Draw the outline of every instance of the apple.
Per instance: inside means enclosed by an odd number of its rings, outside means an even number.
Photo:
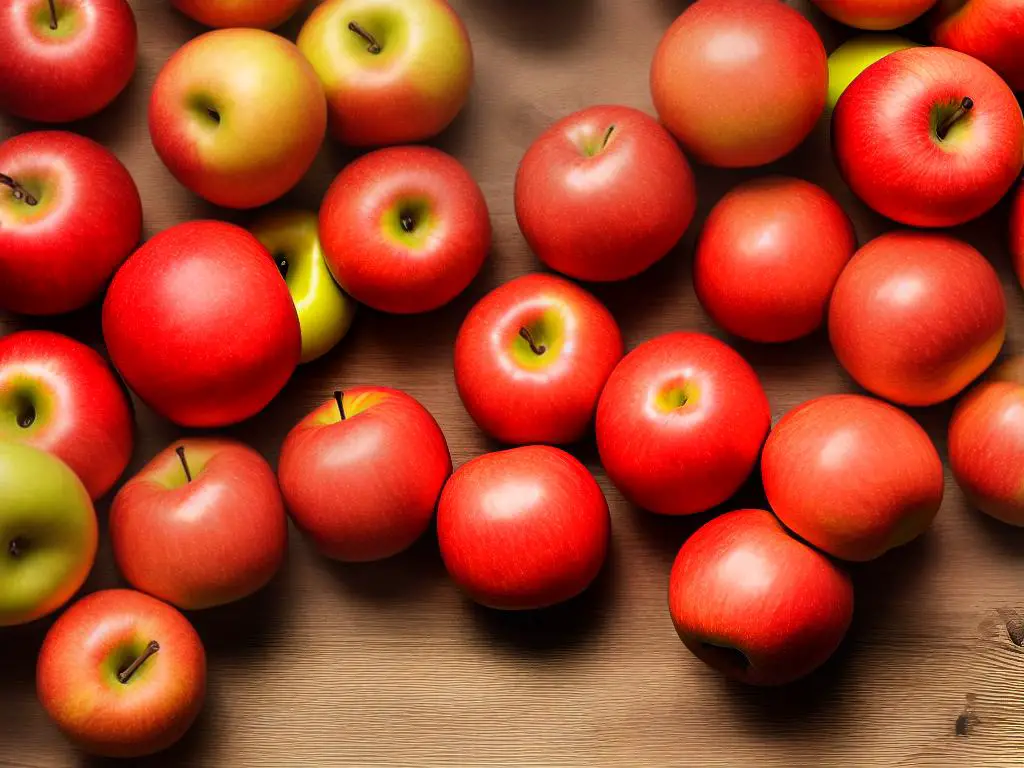
[[[260,0],[256,3],[251,0],[171,0],[171,4],[180,11],[196,21],[209,27],[222,28],[249,27],[269,30],[278,27],[289,19],[303,3],[303,0]]]
[[[1024,356],[1020,356],[997,369],[989,380],[977,386],[958,405],[950,422],[948,446],[950,466],[958,483],[971,503],[994,518],[1013,525],[1024,526]]]
[[[5,0],[0,9],[0,29],[4,29],[4,45],[0,47],[0,110],[24,119],[49,123],[69,122],[93,115],[107,106],[125,89],[136,68],[138,36],[134,13],[126,0]]]
[[[891,53],[920,45],[897,35],[887,34],[865,34],[851,38],[834,50],[828,59],[829,84],[827,103],[827,110],[833,110],[839,98],[852,81],[870,65]]]
[[[97,519],[87,490],[71,469],[53,455],[27,444],[0,440],[0,627],[26,623],[50,614],[69,600],[84,583],[94,563],[98,544]]]
[[[820,10],[832,18],[848,26],[861,29],[879,31],[890,30],[907,25],[922,15],[935,4],[936,0],[813,0]]]
[[[1014,200],[1011,214],[1010,235],[1010,247],[1019,281],[1024,289],[1024,186],[1020,186]]]
[[[330,131],[337,140],[353,146],[380,146],[418,142],[435,136],[450,124],[465,104],[473,79],[473,56],[469,36],[460,18],[446,0],[328,0],[318,5],[301,29],[296,44],[312,64],[325,89],[330,117]]]
[[[784,342],[810,334],[823,324],[834,285],[857,247],[852,223],[832,196],[818,186],[796,178],[768,177],[743,183],[726,194],[710,212],[700,236],[694,263],[694,285],[699,301],[716,323],[732,334],[755,342]]]
[[[1013,92],[989,67],[964,54],[942,48],[922,47],[893,52],[874,64],[853,81],[841,96],[832,116],[832,144],[838,167],[854,193],[877,212],[903,224],[922,227],[946,227],[964,223],[988,211],[1007,193],[1024,166],[1024,118]]]
[[[223,426],[249,418],[262,410],[287,382],[301,357],[300,325],[288,289],[268,251],[249,233],[231,223],[196,221],[177,225],[156,235],[131,256],[115,276],[104,300],[102,318],[103,334],[110,357],[132,390],[154,410],[180,425],[191,427]]]
[[[390,557],[410,547],[430,525],[442,489],[452,470],[451,456],[443,432],[429,412],[411,396],[392,388],[363,386],[335,392],[335,396],[310,413],[288,433],[281,450],[278,475],[286,506],[295,523],[327,558],[361,563]]]
[[[39,131],[15,136],[0,144],[0,308],[23,314],[52,315],[76,310],[99,297],[115,270],[139,243],[142,235],[142,206],[139,192],[129,172],[111,152],[90,139],[64,131]]]
[[[252,225],[251,231],[269,251],[285,279],[299,319],[302,342],[301,363],[309,362],[322,356],[336,345],[349,331],[356,305],[338,286],[331,275],[324,258],[319,237],[318,214],[307,211],[284,211],[265,215]]]
[[[451,579],[473,600],[492,609],[529,610],[547,607],[567,600],[583,592],[597,576],[606,558],[610,531],[609,507],[594,477],[577,459],[557,448],[545,446],[525,446],[479,456],[460,467],[445,486],[438,509],[438,539],[442,557]]]
[[[944,480],[940,457],[925,431],[909,415],[884,402],[860,395],[845,394],[819,397],[790,410],[773,429],[765,445],[761,465],[765,493],[773,511],[791,531],[824,552],[846,560],[867,562],[916,538],[930,525],[942,503]]]
[[[118,491],[110,510],[109,527],[115,560],[122,574],[133,587],[188,611],[218,606],[247,597],[266,585],[282,565],[287,545],[287,520],[274,471],[260,454],[242,443],[230,439],[188,438],[176,442],[162,451]]]
[[[596,417],[596,435],[601,461],[610,479],[632,503],[658,514],[683,515],[706,511],[730,498],[753,471],[770,425],[769,402],[756,373],[736,351],[722,342],[701,333],[674,332],[646,341],[624,357],[612,373],[599,399]]]
[[[671,135],[654,119],[636,109],[618,106],[599,106],[581,110],[555,123],[534,142],[521,161],[515,182],[515,207],[519,226],[533,251],[548,267],[586,282],[620,280],[638,274],[665,256],[680,240],[693,217],[696,204],[696,188],[691,168]]]
[[[212,203],[229,208],[246,209],[268,204],[293,188],[310,167],[326,135],[327,110],[323,90],[310,64],[290,41],[266,31],[251,29],[228,29],[209,32],[194,39],[177,51],[160,71],[151,94],[148,120],[153,146],[168,169],[187,188]]]
[[[660,42],[651,67],[650,82],[654,106],[665,125],[700,162],[721,167],[756,167],[777,160],[797,147],[813,129],[824,109],[828,86],[827,56],[822,41],[811,24],[794,9],[776,0],[697,0],[676,19]]]
[[[1017,0],[940,0],[932,17],[931,36],[936,45],[953,49],[977,58],[997,71],[1014,91],[1024,91],[1024,58],[1020,55],[1024,43],[1024,6]]]
[[[329,188],[320,209],[320,236],[327,264],[338,283],[353,299],[380,311],[402,314],[426,312],[448,303],[468,286],[481,268],[491,244],[491,228],[487,205],[479,186],[456,159],[431,147],[397,147],[374,151],[358,159],[341,171]]]
[[[73,605],[54,624],[45,637],[38,660],[36,674],[37,695],[45,711],[64,734],[84,751],[103,757],[139,757],[161,751],[178,741],[189,729],[203,707],[206,684],[206,655],[200,638],[188,620],[171,606],[133,590],[115,589],[93,593]]]
[[[997,356],[1005,339],[1006,305],[999,277],[987,260],[974,248],[949,236],[897,230],[874,239],[860,249],[839,278],[832,297],[829,316],[830,340],[840,363],[862,387],[886,399],[908,406],[930,406],[955,396],[987,369]]]
[[[743,508],[708,521],[685,541],[675,560],[669,582],[669,610],[680,640],[700,659],[729,678],[754,685],[782,685],[803,677],[822,665],[836,650],[848,630],[853,615],[854,593],[850,578],[825,556],[791,537],[770,511]]]
[[[103,497],[122,474],[131,458],[134,443],[132,410],[123,388],[103,358],[92,349],[66,336],[46,331],[22,331],[0,338],[0,439],[22,442],[52,453],[66,463],[79,476],[93,500]]]
[[[472,419],[488,434],[501,442],[515,444],[538,443],[566,444],[580,440],[588,430],[603,386],[623,354],[622,335],[612,315],[594,296],[569,281],[551,275],[531,274],[507,282],[486,295],[468,314],[458,334],[454,354],[455,381],[460,397]]]

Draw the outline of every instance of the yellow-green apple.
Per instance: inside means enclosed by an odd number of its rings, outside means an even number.
[[[849,577],[827,557],[791,537],[771,512],[755,509],[732,511],[708,522],[688,538],[680,550],[672,567],[668,591],[670,615],[681,640],[699,659],[730,678],[753,685],[782,685],[803,677],[822,665],[839,646],[852,620],[855,594]]]
[[[908,24],[921,16],[935,4],[936,0],[813,0],[820,10],[832,18],[848,26],[860,29],[879,31],[895,29]]]
[[[138,36],[134,13],[126,0],[5,0],[0,9],[0,29],[4,30],[3,44],[0,48],[0,109],[25,119],[48,123],[69,122],[93,115],[111,103],[126,87],[136,68]]]
[[[859,395],[846,394],[819,397],[790,410],[773,429],[764,447],[761,465],[765,493],[773,511],[788,528],[816,547],[836,557],[853,561],[869,561],[916,538],[930,525],[941,505],[944,483],[942,461],[925,431],[908,414],[882,401]]]
[[[972,504],[993,517],[1010,524],[1024,527],[1024,357],[1018,357],[995,370],[989,380],[978,385],[958,405],[950,421],[948,447],[950,465],[955,478]]]
[[[62,732],[81,749],[98,756],[125,758],[139,757],[161,751],[178,741],[195,721],[204,703],[206,683],[206,656],[200,637],[185,617],[166,603],[132,590],[116,589],[93,593],[73,605],[52,626],[43,642],[36,669],[37,694],[45,711]]]
[[[520,228],[535,254],[551,268],[580,280],[607,281],[624,279],[641,272],[665,256],[683,235],[693,216],[696,204],[695,182],[689,165],[671,135],[654,119],[636,109],[618,106],[595,106],[567,116],[543,133],[527,151],[518,169],[515,186],[515,210]]]
[[[456,159],[434,148],[410,146],[377,150],[348,165],[331,184],[320,208],[320,236],[327,264],[338,283],[353,299],[380,311],[403,314],[424,312],[443,306],[464,290],[478,273],[491,245],[491,228],[486,201],[477,183]]]
[[[77,310],[98,297],[117,268],[140,242],[142,231],[142,206],[139,192],[129,172],[111,152],[90,139],[65,131],[40,131],[15,136],[0,145],[0,308],[23,314],[52,315]]]
[[[591,294],[563,278],[542,274],[531,274],[512,280],[489,293],[469,312],[458,333],[454,354],[454,371],[457,390],[470,416],[488,434],[502,442],[515,444],[538,443],[566,444],[581,439],[590,427],[601,391],[610,374],[623,355],[623,340],[617,323],[605,306]]]
[[[769,402],[755,371],[735,350],[718,340],[700,333],[674,332],[646,341],[627,355],[613,371],[599,399],[596,417],[596,437],[601,460],[610,479],[632,503],[658,514],[683,515],[705,511],[725,501],[736,492],[754,468],[770,425]]]
[[[948,227],[974,219],[992,208],[1008,192],[1024,165],[1024,117],[1013,93],[992,69],[970,56],[943,48],[916,47],[889,54],[865,70],[843,93],[833,113],[831,137],[836,161],[851,190],[878,213],[905,224],[922,227]]]
[[[529,610],[547,607],[567,600],[584,591],[598,575],[607,555],[610,527],[609,508],[599,485],[584,465],[563,450],[547,446],[525,446],[479,456],[460,467],[445,486],[438,508],[438,539],[442,557],[451,579],[473,600],[488,607],[507,610]]]
[[[305,0],[228,0],[171,0],[172,5],[186,15],[204,25],[217,28],[229,28],[240,27],[247,28],[272,29],[282,24],[290,18]]]
[[[694,286],[700,302],[715,322],[734,335],[760,342],[787,342],[811,333],[823,325],[832,289],[857,246],[852,223],[831,195],[810,182],[788,177],[769,177],[743,183],[724,196],[709,213],[699,240],[694,263]]]
[[[230,208],[252,208],[271,202],[295,186],[312,164],[326,133],[327,110],[323,91],[315,72],[293,43],[269,32],[255,29],[228,29],[209,32],[192,40],[174,54],[160,72],[153,87],[149,108],[149,128],[154,148],[169,170],[183,185],[210,202]]]
[[[264,587],[277,572],[284,558],[287,542],[287,522],[274,471],[259,453],[234,439],[189,438],[174,443],[162,451],[118,491],[110,511],[109,526],[115,559],[122,574],[132,586],[186,610],[209,608],[242,599]]]
[[[999,277],[986,259],[971,246],[948,236],[897,230],[883,235],[861,247],[839,278],[830,303],[829,330],[832,346],[841,364],[861,386],[879,396],[907,406],[929,406],[955,396],[989,367],[997,356],[1005,338],[1006,303]]]
[[[352,387],[312,411],[288,433],[280,453],[278,475],[285,504],[295,523],[325,556],[341,561],[362,562],[387,558],[409,548],[429,527],[442,489],[453,468],[446,440],[435,419],[417,400],[400,391],[383,387]]]
[[[897,35],[885,34],[866,34],[851,38],[839,46],[829,55],[828,62],[829,83],[828,88],[827,109],[832,110],[845,90],[854,79],[869,66],[889,54],[904,49],[920,45]]]
[[[83,584],[94,562],[98,541],[97,519],[87,490],[72,470],[55,456],[27,444],[0,440],[0,627],[26,623],[52,613],[68,601]]]
[[[1024,57],[1020,54],[1024,43],[1024,5],[1018,0],[940,0],[932,17],[931,36],[936,45],[957,50],[981,60],[999,73],[1014,91],[1024,91]]]
[[[1010,248],[1017,274],[1022,287],[1024,289],[1024,185],[1018,189],[1012,207],[1010,225]]]
[[[104,301],[102,317],[103,335],[112,361],[133,391],[156,411],[182,426],[197,427],[223,426],[249,418],[262,410],[287,382],[301,357],[300,325],[287,286],[267,250],[246,230],[223,222],[197,221],[177,225],[156,235],[130,257],[115,276]]]
[[[66,463],[81,479],[92,499],[98,499],[109,491],[130,461],[134,442],[132,410],[124,389],[105,361],[96,351],[66,336],[46,331],[21,331],[0,339],[0,439],[22,442],[52,453]]]
[[[343,143],[355,146],[379,146],[418,142],[438,134],[449,125],[463,107],[473,80],[473,53],[465,26],[446,0],[328,0],[317,6],[302,28],[296,42],[322,81],[327,97],[332,135]]]
[[[823,113],[828,87],[827,57],[822,41],[811,24],[794,9],[776,0],[699,0],[688,7],[668,29],[657,48],[649,77],[654,105],[664,124],[700,162],[723,167],[761,166],[787,154],[803,141]]]
[[[302,345],[301,362],[305,363],[321,357],[341,340],[350,329],[356,305],[340,288],[334,280],[324,258],[319,236],[318,214],[307,211],[284,211],[268,214],[251,226],[251,231],[269,251],[285,279],[299,319]]]

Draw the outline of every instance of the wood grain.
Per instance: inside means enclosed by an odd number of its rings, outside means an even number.
[[[999,525],[968,508],[947,472],[947,499],[931,532],[905,548],[855,570],[858,601],[853,629],[836,658],[808,680],[778,691],[728,685],[690,656],[676,638],[666,609],[667,570],[682,540],[708,517],[665,521],[631,508],[603,477],[592,441],[574,450],[595,471],[612,506],[614,535],[610,563],[592,590],[568,606],[535,615],[502,615],[468,605],[448,581],[430,536],[405,555],[377,565],[345,567],[319,559],[293,531],[288,565],[269,588],[243,603],[192,616],[210,655],[210,700],[198,724],[178,747],[144,765],[165,766],[740,766],[1020,766],[1024,760],[1024,650],[1010,642],[1005,626],[1013,611],[1024,615],[1024,532]],[[496,230],[493,252],[481,277],[453,304],[424,318],[394,318],[361,310],[350,337],[325,359],[303,368],[264,414],[227,432],[256,445],[273,463],[286,430],[338,386],[377,383],[407,389],[435,414],[449,438],[456,465],[493,447],[474,427],[457,398],[451,371],[452,344],[460,321],[473,302],[496,284],[539,267],[516,228],[511,190],[517,162],[533,138],[556,117],[594,103],[622,103],[650,110],[646,71],[658,38],[686,3],[672,0],[452,0],[469,25],[477,57],[476,85],[465,113],[434,143],[459,157],[482,185]],[[698,329],[721,335],[701,312],[691,288],[690,262],[701,219],[720,196],[739,181],[768,171],[795,174],[824,185],[845,204],[862,243],[891,226],[854,199],[835,173],[824,123],[791,157],[756,173],[698,170],[699,216],[676,251],[644,276],[596,291],[620,320],[629,346],[668,330]],[[142,33],[140,70],[128,91],[106,113],[72,127],[112,148],[130,168],[144,196],[147,235],[197,216],[249,220],[206,205],[175,183],[150,148],[145,121],[147,95],[157,71],[173,51],[201,30],[160,0],[133,0]],[[46,720],[34,697],[34,658],[49,622],[0,631],[0,766],[42,768],[99,764],[72,750]],[[855,390],[821,336],[781,348],[735,343],[763,376],[776,419],[793,405],[822,393]],[[1008,350],[1024,351],[1024,296],[1012,276],[1005,241],[1006,203],[984,219],[956,231],[990,257],[1003,276],[1011,314]],[[315,208],[331,179],[353,154],[329,142],[308,177],[282,203]],[[140,406],[133,472],[180,432]],[[101,345],[95,307],[70,317],[31,323],[2,317],[0,332],[31,326],[60,329]],[[950,404],[914,412],[943,451]],[[89,590],[120,583],[104,542]],[[831,49],[844,33],[802,4]],[[753,481],[731,505],[765,503]],[[3,119],[0,139],[33,126]],[[304,14],[281,30],[293,40]]]

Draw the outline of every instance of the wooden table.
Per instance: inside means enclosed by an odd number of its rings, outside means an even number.
[[[666,607],[667,570],[682,541],[709,516],[667,521],[630,507],[605,479],[591,441],[574,450],[596,473],[613,509],[611,562],[589,593],[563,608],[538,615],[507,615],[474,608],[448,582],[432,536],[404,555],[376,565],[344,566],[323,561],[293,531],[288,564],[269,588],[242,603],[192,616],[209,652],[209,702],[191,734],[152,765],[255,766],[818,766],[1019,766],[1024,764],[1024,650],[1010,643],[1004,624],[1014,609],[1024,614],[1024,531],[997,524],[968,508],[947,472],[946,500],[934,527],[917,542],[854,570],[858,600],[854,625],[838,656],[807,680],[782,690],[759,690],[726,683],[689,654],[675,636]],[[551,121],[593,103],[622,103],[650,110],[647,69],[660,35],[685,4],[682,0],[453,0],[471,32],[476,54],[476,83],[468,108],[436,144],[457,156],[479,180],[489,203],[496,237],[483,274],[459,300],[425,318],[388,317],[362,310],[349,337],[322,361],[303,367],[265,413],[227,432],[258,446],[273,463],[288,428],[339,385],[377,383],[407,389],[434,413],[448,436],[456,465],[495,447],[474,427],[458,400],[452,376],[452,340],[468,308],[490,288],[539,266],[516,228],[512,195],[514,172],[527,146]],[[851,213],[861,243],[892,226],[855,200],[836,175],[824,122],[793,156],[757,172],[698,171],[699,215],[677,250],[639,279],[596,289],[621,323],[629,347],[665,331],[696,328],[720,335],[700,310],[691,287],[690,263],[700,222],[715,201],[738,181],[770,171],[799,175],[829,188]],[[73,127],[116,151],[143,191],[147,236],[189,218],[249,219],[207,205],[174,182],[151,149],[144,120],[149,89],[163,61],[201,29],[160,0],[134,0],[142,38],[138,76],[125,94],[103,114]],[[92,763],[64,743],[35,701],[33,674],[37,650],[50,621],[0,631],[0,765],[46,768]],[[835,362],[824,334],[782,347],[735,344],[763,376],[775,420],[795,404],[819,394],[856,389]],[[1006,204],[957,233],[987,254],[1003,276],[1011,313],[1009,350],[1024,351],[1024,294],[1012,276],[1005,240]],[[284,203],[315,208],[330,181],[353,154],[328,142],[311,172]],[[140,406],[133,472],[180,432]],[[49,326],[101,344],[96,309],[41,323],[0,317],[0,330]],[[943,451],[950,404],[915,412]],[[120,583],[104,540],[89,590]],[[831,50],[844,33],[803,4]],[[0,139],[31,128],[27,123],[0,121]],[[765,504],[754,482],[734,504]],[[294,40],[305,13],[281,31]],[[955,735],[958,718],[968,733]]]

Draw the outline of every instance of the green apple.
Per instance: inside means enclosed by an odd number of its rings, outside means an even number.
[[[0,441],[0,627],[26,623],[51,613],[68,601],[83,584],[94,562],[98,540],[97,520],[89,494],[81,481],[69,467],[53,455],[23,443]]]
[[[345,336],[351,325],[356,304],[335,282],[325,262],[319,238],[317,214],[306,211],[288,211],[269,214],[254,224],[251,231],[272,254],[283,274],[297,311],[301,332],[301,362],[305,363],[320,357],[332,348]]]
[[[892,53],[920,45],[900,36],[887,34],[866,34],[852,38],[837,48],[828,58],[828,68],[829,80],[827,100],[827,110],[832,110],[845,90],[859,74],[872,64]]]

